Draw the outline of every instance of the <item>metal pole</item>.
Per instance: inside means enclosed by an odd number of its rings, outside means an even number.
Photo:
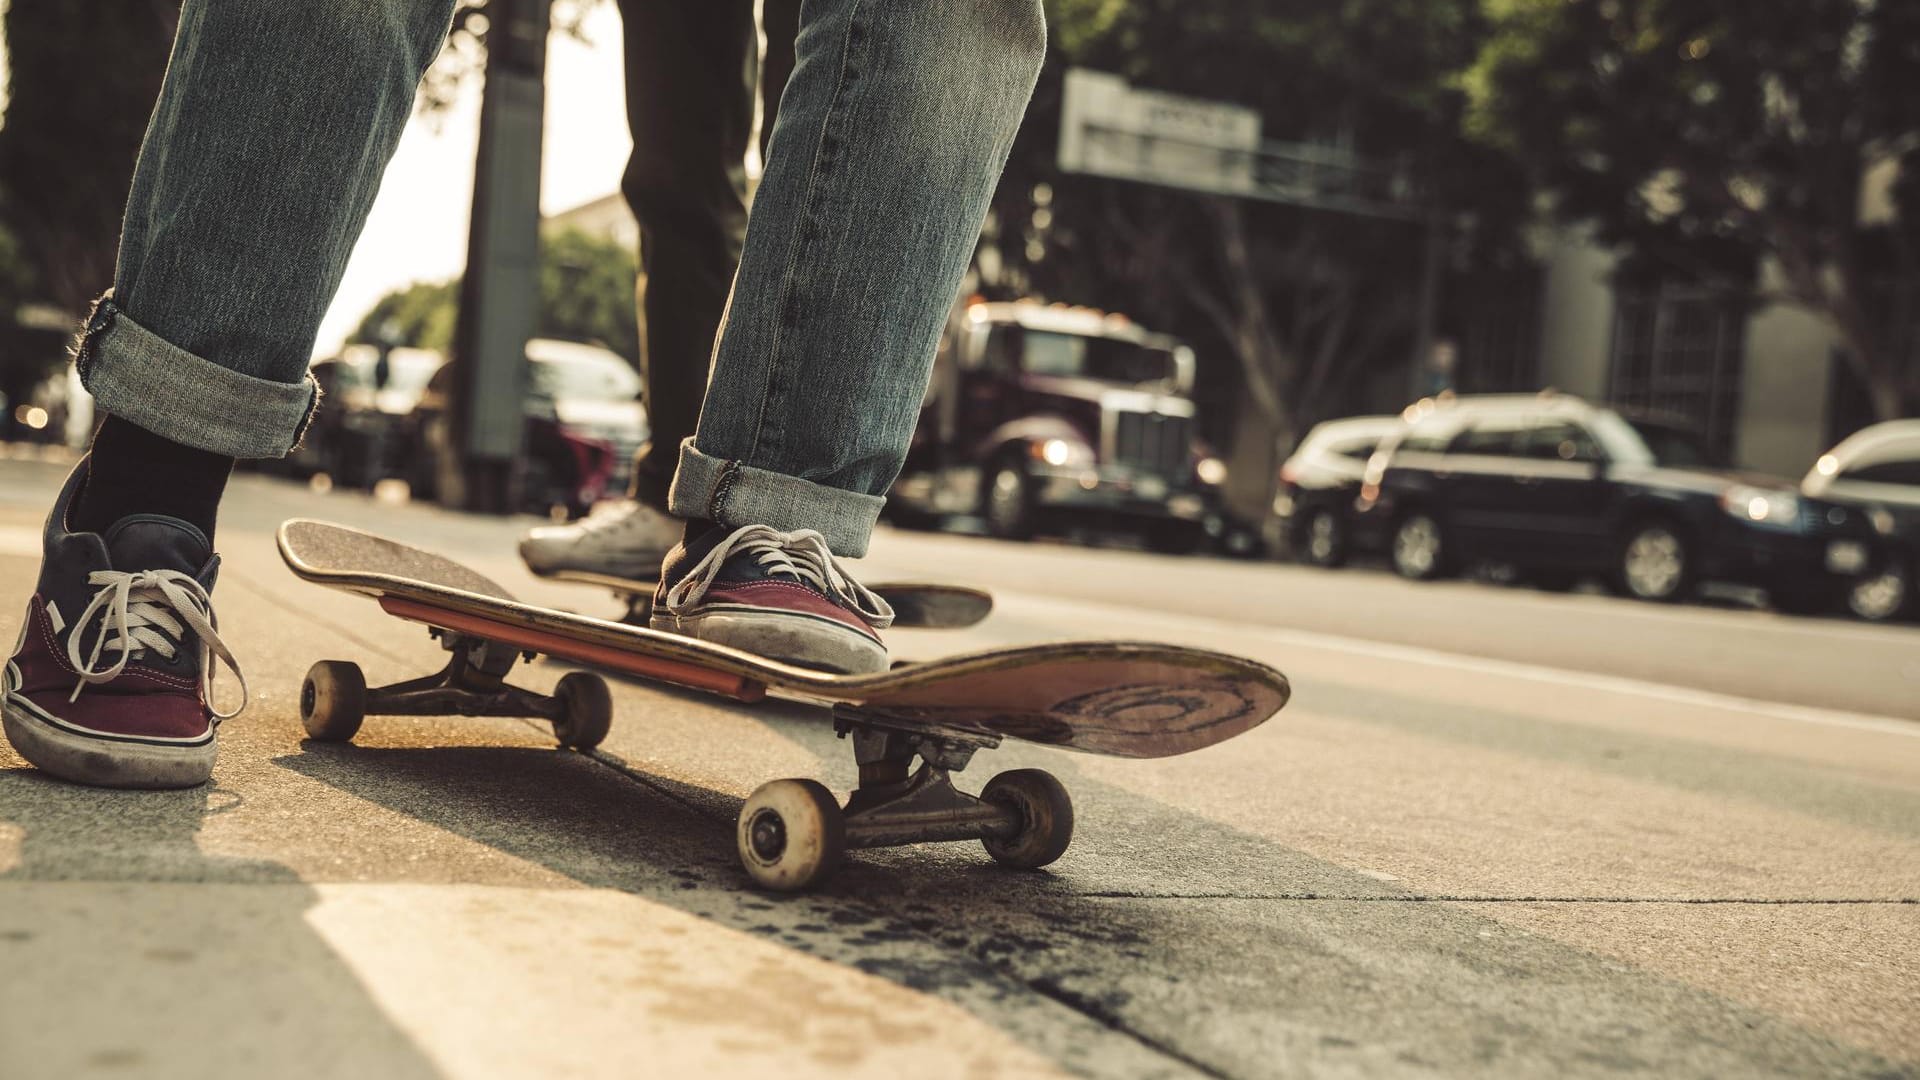
[[[539,210],[545,56],[550,0],[493,0],[488,6],[487,57],[466,271],[463,279],[454,349],[453,448],[459,456],[463,491],[446,493],[443,498],[475,511],[504,514],[517,508],[524,436],[525,346],[537,323]]]

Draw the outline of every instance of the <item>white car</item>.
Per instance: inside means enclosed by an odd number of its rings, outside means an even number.
[[[1880,423],[1860,430],[1820,457],[1801,484],[1807,495],[1864,509],[1883,540],[1879,571],[1861,581],[1850,592],[1849,607],[1858,617],[1878,621],[1920,612],[1914,583],[1920,575],[1920,418]]]

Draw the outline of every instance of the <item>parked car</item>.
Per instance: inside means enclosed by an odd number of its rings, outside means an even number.
[[[1405,419],[1395,416],[1363,416],[1324,422],[1313,427],[1280,468],[1273,510],[1275,547],[1308,564],[1329,568],[1344,565],[1349,555],[1354,501],[1359,493],[1367,462],[1384,438],[1406,426]]]
[[[1354,538],[1371,547],[1384,548],[1398,573],[1416,579],[1438,577],[1477,559],[1506,563],[1545,587],[1567,587],[1584,574],[1603,574],[1627,595],[1654,601],[1678,601],[1703,580],[1759,585],[1782,610],[1809,611],[1835,606],[1869,565],[1875,533],[1864,512],[1798,493],[1790,481],[1727,469],[1684,426],[1627,414],[1560,394],[1466,398],[1415,405],[1410,425],[1385,440],[1368,463],[1356,507]]]
[[[1020,539],[1043,529],[1100,526],[1141,532],[1152,547],[1170,551],[1193,551],[1208,540],[1209,511],[1226,468],[1197,438],[1193,392],[1193,351],[1175,338],[1145,330],[1124,317],[1086,309],[1018,303],[972,303],[959,310],[946,332],[901,477],[891,490],[891,509],[897,517],[933,520],[976,513],[993,535]]]
[[[1846,505],[1865,514],[1881,536],[1875,570],[1853,586],[1848,597],[1849,610],[1863,618],[1876,621],[1920,614],[1914,583],[1920,576],[1920,420],[1903,420],[1875,424],[1850,436],[1819,459],[1800,485],[1804,495]]]
[[[644,409],[637,399],[642,385],[636,369],[619,355],[598,345],[535,338],[527,343],[528,375],[522,485],[524,509],[541,514],[558,506],[574,517],[585,513],[596,502],[624,488],[634,454],[650,434]],[[452,451],[450,408],[453,371],[449,364],[435,373],[410,418],[413,452],[406,476],[417,495],[429,498],[453,497],[461,481]]]
[[[336,486],[369,489],[379,480],[403,473],[409,446],[407,420],[445,359],[438,351],[409,348],[380,349],[366,345],[348,345],[336,357],[314,363],[312,373],[321,390],[323,406],[315,415],[300,445],[275,468],[302,478],[325,472]]]

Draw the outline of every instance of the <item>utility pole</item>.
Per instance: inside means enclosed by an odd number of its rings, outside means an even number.
[[[538,273],[540,176],[543,139],[544,75],[550,0],[491,0],[485,10],[487,55],[467,259],[454,344],[452,431],[460,490],[442,493],[447,502],[480,512],[507,513],[517,508],[524,437],[525,345],[535,328],[539,290]]]

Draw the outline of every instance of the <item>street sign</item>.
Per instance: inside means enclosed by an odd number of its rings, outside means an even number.
[[[1066,73],[1058,164],[1062,170],[1227,194],[1254,194],[1256,174],[1255,160],[1261,145],[1261,117],[1257,111],[1241,106],[1134,88],[1118,76],[1075,67]]]
[[[1231,196],[1369,216],[1424,222],[1429,213],[1408,164],[1362,161],[1347,147],[1264,139],[1260,114],[1251,108],[1137,88],[1115,75],[1077,68],[1066,73],[1058,154],[1059,168],[1068,171],[1197,192]]]

